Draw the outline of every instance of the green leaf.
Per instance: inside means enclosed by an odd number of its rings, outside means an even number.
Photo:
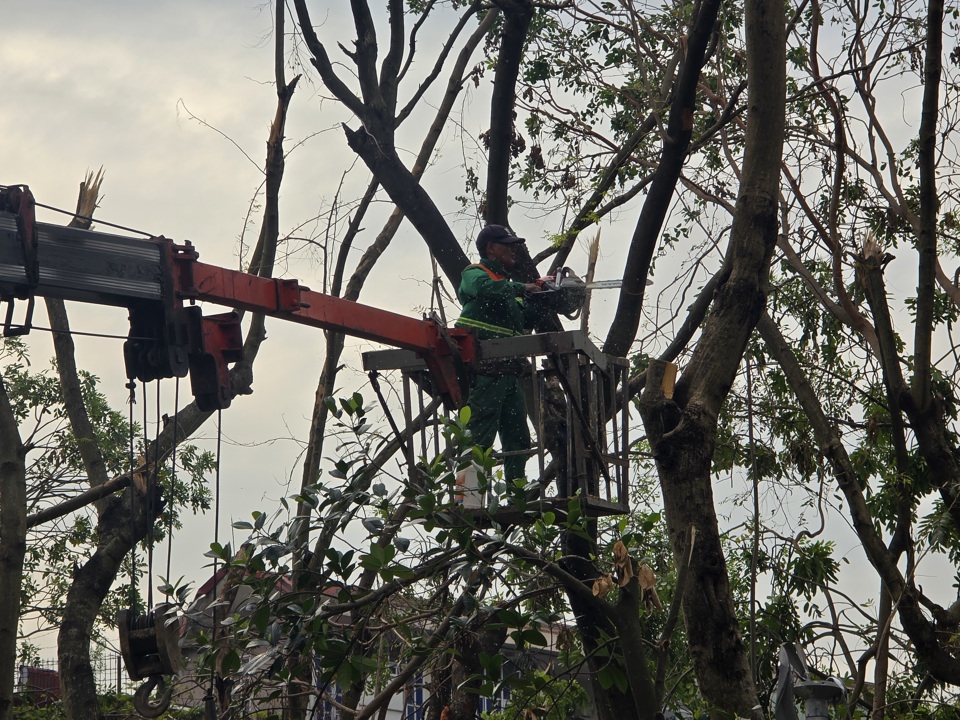
[[[210,550],[203,554],[204,556],[218,559],[226,561],[230,559],[231,555],[229,542],[226,546],[224,546],[217,542],[212,542],[210,545]]]
[[[231,650],[221,658],[221,671],[224,676],[228,676],[236,672],[240,669],[242,663],[239,654],[235,651]]]
[[[526,644],[544,647],[548,645],[548,642],[543,633],[536,629],[528,628],[521,633],[521,640]]]
[[[384,527],[383,519],[373,517],[375,518],[365,518],[361,521],[364,528],[371,534],[378,534],[382,532]]]

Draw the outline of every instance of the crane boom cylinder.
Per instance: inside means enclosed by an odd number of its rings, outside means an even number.
[[[170,283],[162,257],[162,243],[155,240],[132,238],[41,223],[36,223],[38,272],[35,280],[29,279],[15,217],[8,213],[0,213],[0,294],[18,297],[18,289],[30,289],[34,295],[126,307],[138,300],[163,302]]]

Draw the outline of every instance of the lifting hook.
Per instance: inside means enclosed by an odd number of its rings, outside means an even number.
[[[135,691],[133,702],[134,707],[139,715],[145,718],[156,718],[163,714],[169,707],[171,702],[174,682],[167,683],[162,675],[152,675]],[[154,688],[158,688],[156,701],[151,701],[150,696]]]

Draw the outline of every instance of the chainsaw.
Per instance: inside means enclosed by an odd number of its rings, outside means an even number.
[[[607,280],[586,282],[574,273],[570,268],[564,267],[554,276],[550,276],[540,279],[537,283],[541,288],[541,293],[550,293],[556,307],[556,311],[570,319],[576,319],[581,311],[588,291],[604,289],[613,289],[622,287],[622,280]]]

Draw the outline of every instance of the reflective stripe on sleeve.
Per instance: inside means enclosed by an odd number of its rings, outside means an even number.
[[[487,323],[474,319],[461,316],[456,322],[456,325],[460,327],[467,327],[490,332],[498,334],[504,337],[512,337],[522,333],[517,333],[507,328]]]

